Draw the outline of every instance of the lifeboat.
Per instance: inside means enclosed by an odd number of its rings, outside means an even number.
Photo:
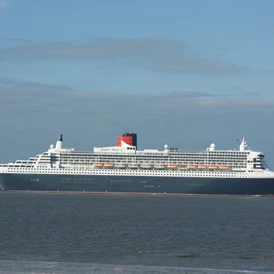
[[[187,165],[183,164],[180,164],[179,167],[180,169],[184,169],[187,168]]]
[[[164,169],[165,167],[166,166],[162,163],[155,163],[154,166],[155,169]]]
[[[230,167],[227,165],[220,165],[219,168],[222,169],[228,169]]]
[[[168,168],[173,169],[177,167],[177,164],[171,163],[170,162],[167,166]]]
[[[213,169],[217,169],[218,167],[218,165],[213,164],[208,166],[210,167],[208,168]]]
[[[128,163],[128,168],[133,169],[137,169],[139,167],[138,163],[137,163],[131,162],[133,163]]]
[[[110,162],[108,162],[104,164],[105,167],[110,168],[114,166],[114,163]]]
[[[204,169],[208,167],[207,166],[206,164],[201,164],[197,166],[199,167],[198,168]]]
[[[149,169],[153,167],[154,166],[150,163],[143,163],[139,165],[142,167],[140,168]]]
[[[198,166],[195,164],[188,164],[187,167],[190,168],[196,168]]]
[[[118,168],[126,168],[126,163],[122,162],[117,162],[116,164],[115,162],[115,167]]]
[[[94,165],[96,167],[102,167],[103,165],[103,163],[101,162],[95,162]]]

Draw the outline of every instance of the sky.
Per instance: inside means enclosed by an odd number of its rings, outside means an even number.
[[[170,1],[158,0],[57,0],[0,0],[0,148],[0,162],[4,162],[28,158],[44,151],[63,134],[65,146],[87,151],[92,150],[93,146],[110,146],[115,144],[117,136],[125,132],[138,132],[138,148],[163,148],[164,144],[184,150],[203,150],[214,142],[219,149],[233,149],[238,147],[237,139],[244,136],[251,148],[265,153],[267,162],[274,168],[274,91],[274,0],[174,0]]]

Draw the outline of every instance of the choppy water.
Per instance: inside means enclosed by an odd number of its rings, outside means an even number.
[[[62,273],[55,271],[44,272],[46,266],[74,264],[76,270],[71,265],[65,273],[81,273],[78,266],[106,266],[105,270],[98,271],[102,273],[111,273],[106,270],[111,265],[117,266],[113,273],[132,273],[126,265],[135,265],[142,266],[143,270],[137,273],[144,273],[146,269],[150,269],[151,273],[159,273],[160,269],[164,272],[167,266],[174,268],[172,272],[182,267],[189,268],[186,273],[194,273],[194,269],[216,269],[215,273],[219,273],[218,269],[226,269],[274,272],[274,198],[218,196],[217,197],[195,196],[172,197],[168,196],[111,196],[83,194],[54,194],[20,193],[0,192],[0,273],[17,273],[21,269],[25,273],[23,269],[33,266],[38,273]],[[43,263],[43,271],[37,267]],[[157,271],[147,266],[156,266]]]

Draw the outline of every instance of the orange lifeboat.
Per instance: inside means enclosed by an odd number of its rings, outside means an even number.
[[[188,167],[186,166],[188,165],[183,164],[179,165],[180,170],[181,169],[184,169]]]
[[[188,164],[187,167],[190,168],[196,168],[197,165],[195,164]]]
[[[219,168],[222,169],[228,169],[230,167],[227,165],[220,165]]]
[[[114,165],[114,163],[110,162],[108,162],[103,165],[108,168],[115,166]]]
[[[207,165],[205,164],[201,164],[197,167],[203,169],[207,168]]]
[[[170,163],[166,166],[169,168],[176,168],[177,166],[177,164],[171,163]]]
[[[218,167],[218,165],[213,164],[208,166],[210,167],[208,168],[213,169],[217,169]]]
[[[101,162],[96,162],[94,163],[95,167],[102,167],[103,163]]]

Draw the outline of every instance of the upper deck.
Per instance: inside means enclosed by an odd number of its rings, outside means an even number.
[[[49,149],[45,152],[37,155],[26,160],[17,160],[17,162],[0,165],[3,167],[41,168],[68,168],[72,167],[85,168],[100,168],[104,167],[113,168],[135,168],[158,169],[163,169],[176,168],[180,169],[188,168],[200,170],[213,170],[218,169],[236,171],[265,170],[269,168],[264,161],[264,156],[261,152],[257,152],[250,149],[246,149],[246,142],[242,139],[238,150],[217,150],[214,143],[204,150],[193,152],[169,148],[166,144],[163,150],[148,149],[142,150],[137,150],[137,134],[125,134],[119,137],[116,146],[108,147],[94,147],[93,152],[78,152],[71,148],[63,148],[63,136],[58,140],[55,146],[51,145]]]

